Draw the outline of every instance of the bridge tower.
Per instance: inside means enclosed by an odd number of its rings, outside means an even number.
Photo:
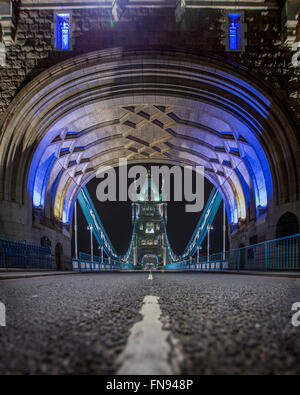
[[[136,222],[135,231],[135,252],[137,268],[155,267],[159,268],[164,266],[166,264],[165,251],[164,223],[167,217],[167,203],[162,202],[161,194],[160,194],[149,173],[144,185],[139,195],[138,201],[132,205]]]

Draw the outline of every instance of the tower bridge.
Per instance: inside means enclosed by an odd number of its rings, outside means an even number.
[[[0,145],[0,205],[1,237],[12,240],[40,244],[41,239],[50,241],[53,258],[62,261],[57,266],[71,269],[72,217],[75,203],[83,188],[102,166],[115,166],[121,156],[131,163],[166,163],[204,167],[206,178],[214,185],[225,204],[229,230],[230,248],[237,248],[289,235],[290,231],[281,231],[288,217],[294,234],[299,232],[299,119],[300,110],[298,94],[299,68],[295,67],[295,45],[299,28],[296,2],[257,1],[253,4],[242,0],[233,15],[230,11],[231,0],[218,7],[207,1],[192,6],[186,1],[179,10],[159,3],[154,9],[129,1],[121,13],[119,2],[113,2],[111,10],[102,4],[71,5],[63,13],[53,1],[31,3],[26,0],[19,5],[9,0],[2,0],[0,14],[2,33],[2,64],[0,71],[2,94],[1,104]],[[267,33],[261,28],[268,24],[272,28],[279,66],[273,66]],[[135,29],[143,20],[151,33],[146,29],[137,35]],[[261,30],[261,47],[255,37],[257,25]]]
[[[0,0],[0,374],[132,374],[135,378],[140,374],[300,374],[299,342],[300,194],[300,0],[104,0]],[[142,190],[142,199],[132,203],[132,226],[126,237],[128,244],[123,252],[105,226],[104,215],[117,228],[122,221],[114,211],[99,211],[87,188],[102,167],[118,167],[120,157],[131,165],[176,165],[202,169],[212,189],[182,251],[173,243],[167,211],[171,207],[160,197],[159,188],[152,190],[154,198],[148,199],[149,183]],[[215,218],[224,223],[220,251],[212,250],[210,242],[218,236],[212,230]],[[82,226],[92,242],[79,252],[77,243]]]
[[[77,228],[75,238],[75,264],[78,269],[82,259],[86,259],[92,262],[94,261],[92,233],[95,237],[101,252],[101,263],[104,262],[103,252],[105,252],[106,256],[115,261],[126,263],[128,268],[137,269],[143,269],[151,265],[154,269],[164,268],[173,263],[183,261],[193,257],[201,246],[207,233],[208,228],[212,226],[213,221],[221,203],[221,196],[215,187],[212,189],[208,201],[194,232],[191,237],[185,249],[181,255],[176,254],[170,245],[166,227],[167,221],[167,203],[163,201],[163,197],[151,176],[150,171],[138,195],[137,200],[132,203],[132,219],[133,229],[130,244],[125,254],[119,255],[116,251],[105,230],[86,187],[82,189],[78,197],[78,201],[91,232],[91,246],[92,250],[90,255],[79,253],[79,261],[78,254]],[[77,225],[77,212],[75,212],[75,222]]]
[[[281,216],[290,211],[297,217],[299,204],[299,162],[297,133],[294,125],[277,98],[242,69],[202,56],[193,55],[191,63],[182,51],[136,51],[115,49],[111,52],[100,51],[78,57],[58,64],[34,79],[21,91],[6,112],[2,121],[1,165],[2,177],[1,195],[2,235],[14,239],[22,239],[24,234],[29,241],[39,242],[41,235],[49,238],[54,246],[59,243],[63,246],[65,267],[69,266],[71,255],[70,244],[72,215],[75,201],[82,187],[93,177],[100,166],[115,164],[119,157],[125,157],[130,162],[155,162],[204,166],[206,176],[218,189],[225,203],[228,221],[231,226],[231,247],[249,244],[249,238],[254,237],[259,241],[275,238],[277,224]],[[194,84],[187,85],[189,78]],[[160,77],[165,83],[158,83]]]

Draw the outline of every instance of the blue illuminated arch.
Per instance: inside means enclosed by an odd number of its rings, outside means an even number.
[[[203,161],[203,151],[207,149],[216,162],[205,162],[212,172],[205,175],[218,188],[224,199],[231,224],[235,224],[247,218],[247,203],[249,199],[249,187],[253,192],[258,216],[262,207],[267,209],[273,193],[273,182],[269,162],[272,162],[272,172],[280,176],[276,180],[277,188],[283,178],[284,169],[279,168],[280,161],[272,161],[271,157],[276,150],[272,150],[272,138],[284,133],[274,113],[274,105],[271,97],[267,95],[253,83],[249,83],[245,76],[241,77],[233,69],[229,70],[215,62],[212,66],[208,60],[191,63],[186,62],[186,66],[179,69],[177,60],[172,61],[172,55],[143,59],[141,68],[136,54],[134,68],[131,59],[127,64],[126,55],[122,54],[110,61],[107,53],[97,53],[77,58],[76,68],[73,61],[69,61],[63,66],[56,66],[55,72],[51,71],[30,90],[30,94],[35,95],[31,102],[30,114],[26,114],[27,123],[24,128],[29,136],[39,133],[38,141],[31,162],[28,180],[28,189],[34,206],[43,209],[47,202],[47,191],[51,191],[53,198],[52,209],[46,211],[54,214],[55,219],[64,223],[70,223],[75,195],[88,178],[94,177],[98,163],[94,164],[88,153],[89,147],[94,142],[82,143],[82,129],[68,125],[71,118],[77,119],[95,111],[102,102],[115,100],[113,96],[114,89],[129,104],[136,105],[129,101],[140,97],[139,92],[147,100],[146,88],[150,90],[149,97],[155,98],[159,104],[159,96],[163,96],[161,103],[168,103],[172,97],[182,101],[190,99],[189,106],[200,113],[205,108],[211,107],[211,112],[215,112],[222,121],[226,120],[230,126],[229,130],[215,129],[209,123],[203,125],[203,130],[216,138],[216,143],[203,145],[197,141],[193,142],[194,161]],[[237,146],[232,146],[228,143],[222,155],[217,149],[220,145],[217,139],[225,146],[222,135],[230,132]],[[189,152],[186,148],[190,143],[183,140],[178,145],[179,154],[176,160],[183,163]],[[169,84],[167,79],[165,85],[157,84],[157,76],[165,77],[164,66],[168,66],[168,79],[174,78]],[[15,124],[10,130],[20,129],[23,121],[16,116],[11,118]],[[111,86],[107,87],[107,76],[114,76],[119,64],[124,68],[117,77],[108,79]],[[179,128],[187,126],[196,130],[198,126],[184,119]],[[72,132],[66,139],[63,130],[67,125]],[[118,155],[112,143],[108,143],[110,150]],[[132,83],[132,75],[138,75],[138,80]],[[146,84],[141,76],[145,74],[149,80]],[[79,158],[81,152],[87,166]],[[185,84],[189,78],[194,84]],[[51,81],[50,86],[46,83],[48,77]],[[93,124],[87,124],[86,128],[92,128]],[[6,166],[8,175],[11,166]],[[26,108],[27,98],[25,103],[19,102]],[[225,157],[228,153],[232,160]],[[185,62],[181,57],[181,64]],[[109,96],[105,96],[109,90]]]

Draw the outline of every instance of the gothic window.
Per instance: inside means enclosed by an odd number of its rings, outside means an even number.
[[[146,226],[145,232],[148,233],[153,234],[154,232],[154,225],[151,221],[151,223],[147,223]]]
[[[55,48],[58,50],[69,50],[71,49],[70,40],[70,22],[71,18],[70,13],[66,12],[56,12],[55,15]]]

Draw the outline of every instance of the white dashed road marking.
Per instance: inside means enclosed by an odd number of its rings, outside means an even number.
[[[120,375],[162,375],[173,374],[172,369],[168,361],[168,355],[170,352],[170,346],[167,340],[169,332],[162,329],[162,324],[160,320],[161,312],[157,296],[145,296],[140,313],[143,317],[142,321],[137,323],[133,326],[125,348],[116,361],[122,365],[116,373]]]

